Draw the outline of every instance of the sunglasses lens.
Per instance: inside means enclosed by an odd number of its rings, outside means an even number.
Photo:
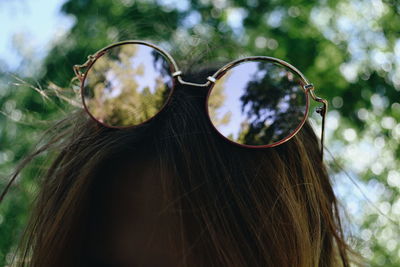
[[[138,125],[155,116],[163,107],[166,103],[172,91],[173,85],[173,80],[169,61],[157,50],[149,46],[140,44],[121,44],[108,49],[92,64],[86,74],[82,89],[83,101],[88,112],[98,121],[108,126],[115,127],[126,127]]]
[[[217,80],[209,94],[208,103],[208,110],[211,121],[217,131],[230,140],[236,143],[255,146],[266,145],[274,146],[293,136],[304,122],[308,109],[308,98],[303,87],[303,83],[300,76],[293,71],[281,64],[265,61],[246,61],[228,70]]]

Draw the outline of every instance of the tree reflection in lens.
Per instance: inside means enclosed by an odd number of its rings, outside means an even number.
[[[301,123],[306,113],[306,103],[307,99],[299,76],[280,64],[264,61],[247,61],[236,66],[229,70],[217,81],[209,95],[209,103],[215,103],[211,105],[208,105],[211,121],[220,133],[231,140],[242,144],[251,145],[266,145],[278,142],[292,134]],[[230,114],[227,120],[226,114]]]
[[[83,90],[84,101],[89,113],[99,121],[110,126],[119,127],[123,127],[137,125],[149,119],[159,112],[167,100],[172,88],[172,78],[168,61],[157,51],[149,46],[137,44],[123,44],[107,50],[105,54],[98,58],[88,71],[85,80]]]

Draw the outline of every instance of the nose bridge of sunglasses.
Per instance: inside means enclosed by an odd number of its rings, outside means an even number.
[[[211,83],[215,83],[216,81],[215,77],[209,76],[207,78],[208,81],[202,84],[198,83],[195,83],[184,81],[181,76],[182,74],[182,72],[181,71],[177,71],[173,73],[172,76],[177,78],[178,82],[183,85],[188,85],[198,87],[208,87]]]

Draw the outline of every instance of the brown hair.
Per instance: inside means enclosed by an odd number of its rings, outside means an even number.
[[[46,149],[57,148],[59,152],[41,181],[39,194],[24,236],[17,262],[18,266],[46,267],[51,266],[109,266],[106,262],[100,263],[94,257],[99,246],[107,246],[105,226],[114,222],[107,212],[123,202],[114,201],[119,191],[139,189],[143,172],[152,172],[153,184],[159,185],[154,196],[164,204],[161,212],[172,214],[174,219],[173,223],[168,223],[168,237],[180,257],[180,266],[302,266],[349,266],[349,249],[344,237],[337,203],[326,168],[320,157],[319,141],[308,121],[293,139],[277,147],[262,149],[250,149],[236,146],[220,137],[208,122],[204,110],[206,90],[188,86],[178,86],[170,105],[151,122],[138,128],[121,130],[102,127],[80,111],[56,125],[62,131],[48,143]],[[215,71],[205,70],[188,76],[187,80],[199,82]]]

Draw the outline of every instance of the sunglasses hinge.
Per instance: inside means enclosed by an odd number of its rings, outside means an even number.
[[[80,81],[82,81],[84,75],[83,74],[80,70],[82,67],[82,65],[74,65],[73,68],[75,74]]]
[[[175,77],[179,76],[183,73],[181,71],[177,71],[171,74],[173,75],[171,76]]]
[[[307,90],[305,91],[314,90],[315,89],[313,84],[308,84],[303,87]]]
[[[216,81],[216,79],[214,77],[210,76],[206,78],[208,79],[207,80],[213,83],[217,82]]]

